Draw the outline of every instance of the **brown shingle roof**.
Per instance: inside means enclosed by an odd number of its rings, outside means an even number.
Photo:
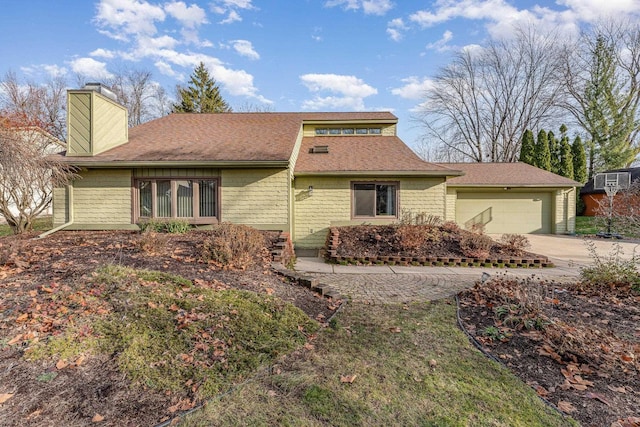
[[[524,163],[518,162],[516,163],[437,163],[441,165],[462,170],[466,175],[453,178],[447,181],[447,185],[452,186],[519,186],[566,187],[581,186],[581,184],[569,179]]]
[[[65,160],[71,163],[106,163],[114,162],[114,166],[119,162],[226,162],[289,161],[302,125],[303,121],[348,121],[352,122],[369,121],[393,123],[397,122],[397,118],[389,112],[344,112],[333,113],[314,112],[310,113],[228,113],[206,114],[172,114],[129,129],[129,142],[92,157],[69,157]]]
[[[326,173],[339,172],[343,173],[354,172],[398,172],[422,174],[428,175],[432,174],[453,176],[460,174],[456,167],[450,168],[426,162],[422,160],[407,146],[397,136],[325,136],[321,137],[304,137],[295,169],[295,174]],[[328,153],[310,153],[314,146],[328,146]]]

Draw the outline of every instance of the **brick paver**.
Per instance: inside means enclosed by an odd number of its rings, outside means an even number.
[[[332,290],[353,301],[363,302],[372,304],[379,303],[406,303],[414,301],[424,301],[435,300],[449,297],[470,286],[480,279],[480,273],[476,272],[472,274],[327,274],[310,274],[323,285],[328,285],[329,289],[325,286],[323,293]]]

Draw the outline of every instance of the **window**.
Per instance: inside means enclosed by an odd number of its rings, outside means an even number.
[[[213,179],[141,179],[136,181],[138,203],[137,218],[184,218],[193,223],[213,223],[217,221],[217,181]]]
[[[369,128],[369,134],[376,135],[381,135],[381,128]]]
[[[368,133],[368,129],[366,128],[357,128],[356,130],[356,134],[361,135],[366,135]]]
[[[353,217],[397,217],[397,195],[398,183],[352,183],[353,205]]]

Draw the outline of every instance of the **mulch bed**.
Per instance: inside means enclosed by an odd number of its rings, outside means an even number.
[[[629,289],[613,289],[606,286],[589,286],[578,283],[541,282],[536,280],[520,281],[504,278],[498,278],[459,294],[460,316],[463,327],[479,344],[484,351],[503,363],[525,382],[535,388],[539,395],[586,426],[640,426],[640,294]]]
[[[489,248],[476,248],[474,244],[486,242],[489,237],[463,230],[453,223],[446,223],[439,225],[368,225],[332,227],[327,240],[327,257],[329,261],[344,264],[360,264],[441,266],[531,268],[554,267],[545,256],[528,252],[522,247],[516,247],[493,241]],[[466,247],[462,244],[465,240],[469,243]]]
[[[339,306],[304,287],[290,284],[286,279],[271,270],[268,250],[257,267],[241,271],[225,270],[214,265],[198,261],[197,250],[205,234],[197,231],[184,234],[166,235],[154,252],[141,250],[143,235],[137,232],[115,231],[77,231],[73,232],[59,232],[44,239],[36,240],[29,236],[0,238],[0,362],[0,401],[3,393],[16,393],[6,403],[0,403],[0,426],[10,426],[153,425],[170,416],[180,404],[180,397],[133,384],[119,372],[112,358],[104,356],[90,358],[84,363],[58,370],[53,362],[26,362],[22,357],[22,350],[14,345],[5,345],[23,330],[16,316],[48,292],[67,286],[84,293],[90,292],[92,273],[99,267],[109,264],[166,272],[192,280],[194,284],[203,283],[221,283],[225,288],[240,289],[278,297],[297,306],[312,318],[325,322]],[[102,416],[108,421],[92,423],[95,414]],[[279,236],[275,234],[266,236],[275,243]],[[79,316],[83,308],[79,305],[74,308]],[[55,320],[50,333],[56,333]],[[47,335],[46,329],[40,339]],[[59,318],[73,318],[65,315]],[[49,381],[53,375],[56,381]]]

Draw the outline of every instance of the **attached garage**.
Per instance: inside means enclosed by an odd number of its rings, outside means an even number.
[[[451,167],[463,171],[464,175],[448,179],[446,183],[446,219],[457,222],[461,227],[469,229],[476,223],[484,224],[486,233],[494,234],[509,233],[526,234],[530,233],[545,234],[575,233],[575,207],[576,189],[580,183],[524,163],[514,163],[441,163],[442,166]]]
[[[553,202],[551,192],[539,192],[535,193],[523,192],[503,191],[499,192],[458,192],[456,202],[456,222],[470,229],[473,224],[484,224],[485,232],[493,234],[504,233],[538,233],[549,234],[553,232],[552,222]]]

